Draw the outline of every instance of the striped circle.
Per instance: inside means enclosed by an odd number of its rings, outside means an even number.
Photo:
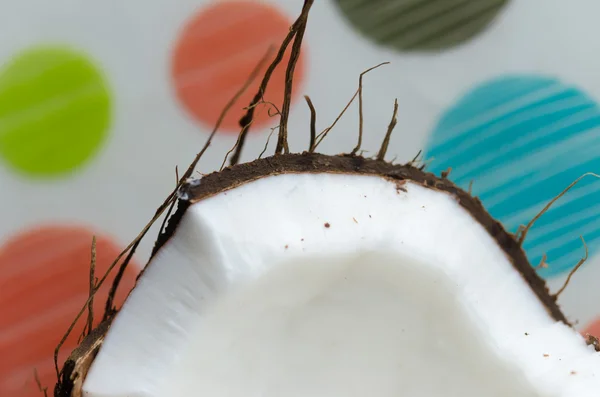
[[[23,51],[8,61],[0,73],[0,155],[15,171],[35,177],[48,177],[67,173],[82,165],[96,153],[105,139],[110,121],[111,100],[106,83],[98,67],[86,55],[72,49],[59,46],[38,46]]]
[[[288,33],[292,22],[280,11],[272,5],[251,1],[226,1],[213,3],[202,10],[186,24],[176,44],[172,59],[172,81],[178,98],[192,116],[209,128],[213,127],[226,104],[247,81],[252,71],[264,56],[271,45],[278,49],[281,42]],[[259,78],[251,85],[225,117],[222,124],[223,130],[237,134],[240,130],[239,121],[257,91],[262,77],[267,67],[266,64],[259,74]],[[284,57],[272,76],[263,100],[272,102],[281,108],[285,83],[285,66],[288,62],[291,49],[291,44]],[[272,106],[260,105],[256,107],[253,126],[258,127],[275,124],[276,120],[271,118],[267,112]],[[303,81],[305,66],[301,55],[295,70],[294,81],[294,98],[299,94],[297,85]],[[268,63],[275,57],[274,52]]]
[[[523,75],[502,77],[482,84],[465,95],[444,114],[430,138],[426,154],[431,160],[430,171],[438,173],[452,166],[450,178],[466,190],[473,180],[472,193],[479,197],[492,215],[502,221],[508,230],[516,232],[519,226],[527,223],[553,198],[582,174],[600,169],[600,108],[592,98],[573,86],[549,77]],[[528,234],[523,246],[532,264],[538,264],[546,253],[548,267],[539,271],[546,277],[560,274],[571,269],[585,253],[579,236],[583,234],[592,255],[596,250],[600,237],[600,181],[591,178],[583,180],[538,220]]]
[[[336,0],[337,5],[350,24],[372,41],[400,50],[437,50],[446,49],[462,43],[472,38],[484,30],[510,0]]]
[[[51,390],[56,382],[53,360],[54,349],[85,302],[89,293],[89,275],[91,252],[92,231],[82,227],[55,225],[36,228],[16,235],[0,247],[0,337],[0,391],[0,396],[23,397],[40,397],[34,378],[34,370],[38,371],[41,382]],[[100,278],[122,249],[108,237],[100,235],[97,239],[96,277]],[[138,267],[133,263],[124,275],[116,303],[120,305],[134,284]],[[79,322],[61,350],[61,364],[76,346],[84,324],[85,316]],[[113,276],[111,276],[97,294],[94,306],[96,324],[101,320],[107,295]]]

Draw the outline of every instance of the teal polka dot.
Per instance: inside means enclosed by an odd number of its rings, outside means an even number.
[[[550,77],[523,75],[501,77],[484,83],[469,92],[448,109],[439,121],[430,138],[425,155],[431,159],[430,171],[438,173],[452,166],[450,178],[466,190],[472,181],[473,194],[479,197],[492,215],[501,221],[509,231],[516,232],[519,225],[528,223],[552,198],[585,172],[600,172],[600,108],[594,99],[574,86]],[[591,178],[583,180],[538,220],[527,236],[524,248],[531,262],[537,265],[546,253],[549,267],[539,271],[545,278],[569,272],[585,252],[578,235],[583,235],[592,253],[596,251],[600,238],[600,181]]]

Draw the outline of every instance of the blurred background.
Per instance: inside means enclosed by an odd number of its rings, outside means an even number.
[[[302,6],[302,0],[0,0],[0,396],[40,396],[33,373],[36,368],[42,385],[53,389],[55,378],[52,356],[55,346],[88,296],[91,239],[97,237],[96,275],[101,275],[116,256],[138,233],[176,183],[176,167],[183,171],[204,143],[224,105],[245,80],[270,45],[279,45]],[[307,148],[310,114],[302,95],[310,95],[316,108],[318,131],[330,125],[356,91],[360,72],[383,61],[391,62],[364,77],[365,156],[374,155],[390,121],[395,97],[399,103],[399,120],[387,154],[397,162],[410,161],[420,150],[429,170],[438,173],[452,166],[450,179],[479,196],[487,208],[513,233],[541,210],[545,204],[585,172],[600,172],[600,23],[600,2],[591,0],[316,0],[311,13],[295,82],[290,122],[290,145],[295,152]],[[600,257],[600,181],[588,176],[553,206],[531,229],[524,246],[532,264],[547,263],[539,271],[555,292],[585,252],[579,236],[583,234],[591,255],[558,300],[569,318],[583,331],[600,333],[593,321],[600,316]],[[197,169],[204,173],[219,169],[238,132],[237,121],[257,89],[257,81],[234,107]],[[355,102],[318,149],[327,153],[349,152],[355,144],[358,130],[358,108]],[[268,116],[269,105],[261,105],[242,158],[253,159],[263,150],[269,133],[279,120]],[[121,303],[147,258],[158,230],[155,226],[140,247],[127,274],[118,299]],[[277,69],[264,98],[280,106],[283,89],[283,68]],[[82,321],[64,346],[59,362],[73,349],[84,325]],[[102,313],[106,289],[96,299],[96,313]]]

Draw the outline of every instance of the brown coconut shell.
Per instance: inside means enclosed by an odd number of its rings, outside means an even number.
[[[351,155],[339,155],[335,156],[306,152],[299,154],[283,154],[232,166],[205,176],[199,180],[183,185],[177,211],[171,216],[164,232],[159,235],[152,253],[152,257],[164,246],[175,233],[179,223],[190,206],[207,198],[266,177],[285,174],[330,173],[353,175],[372,175],[395,182],[399,195],[404,192],[404,183],[409,182],[450,195],[482,226],[496,242],[510,261],[514,269],[527,283],[554,320],[570,325],[556,302],[556,297],[550,293],[546,284],[529,262],[521,246],[513,234],[506,231],[500,222],[493,218],[485,209],[479,199],[460,188],[444,176],[440,177],[409,164],[397,165],[388,162]],[[64,365],[61,377],[55,389],[54,397],[81,397],[83,382],[110,326],[111,318],[96,328],[72,353]]]

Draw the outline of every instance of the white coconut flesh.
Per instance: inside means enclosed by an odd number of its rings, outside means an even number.
[[[87,397],[347,397],[450,396],[473,397],[596,397],[600,395],[600,356],[570,327],[554,319],[493,238],[450,194],[407,181],[400,190],[396,184],[382,177],[321,173],[268,176],[191,204],[173,235],[152,260],[111,327],[82,387]]]

